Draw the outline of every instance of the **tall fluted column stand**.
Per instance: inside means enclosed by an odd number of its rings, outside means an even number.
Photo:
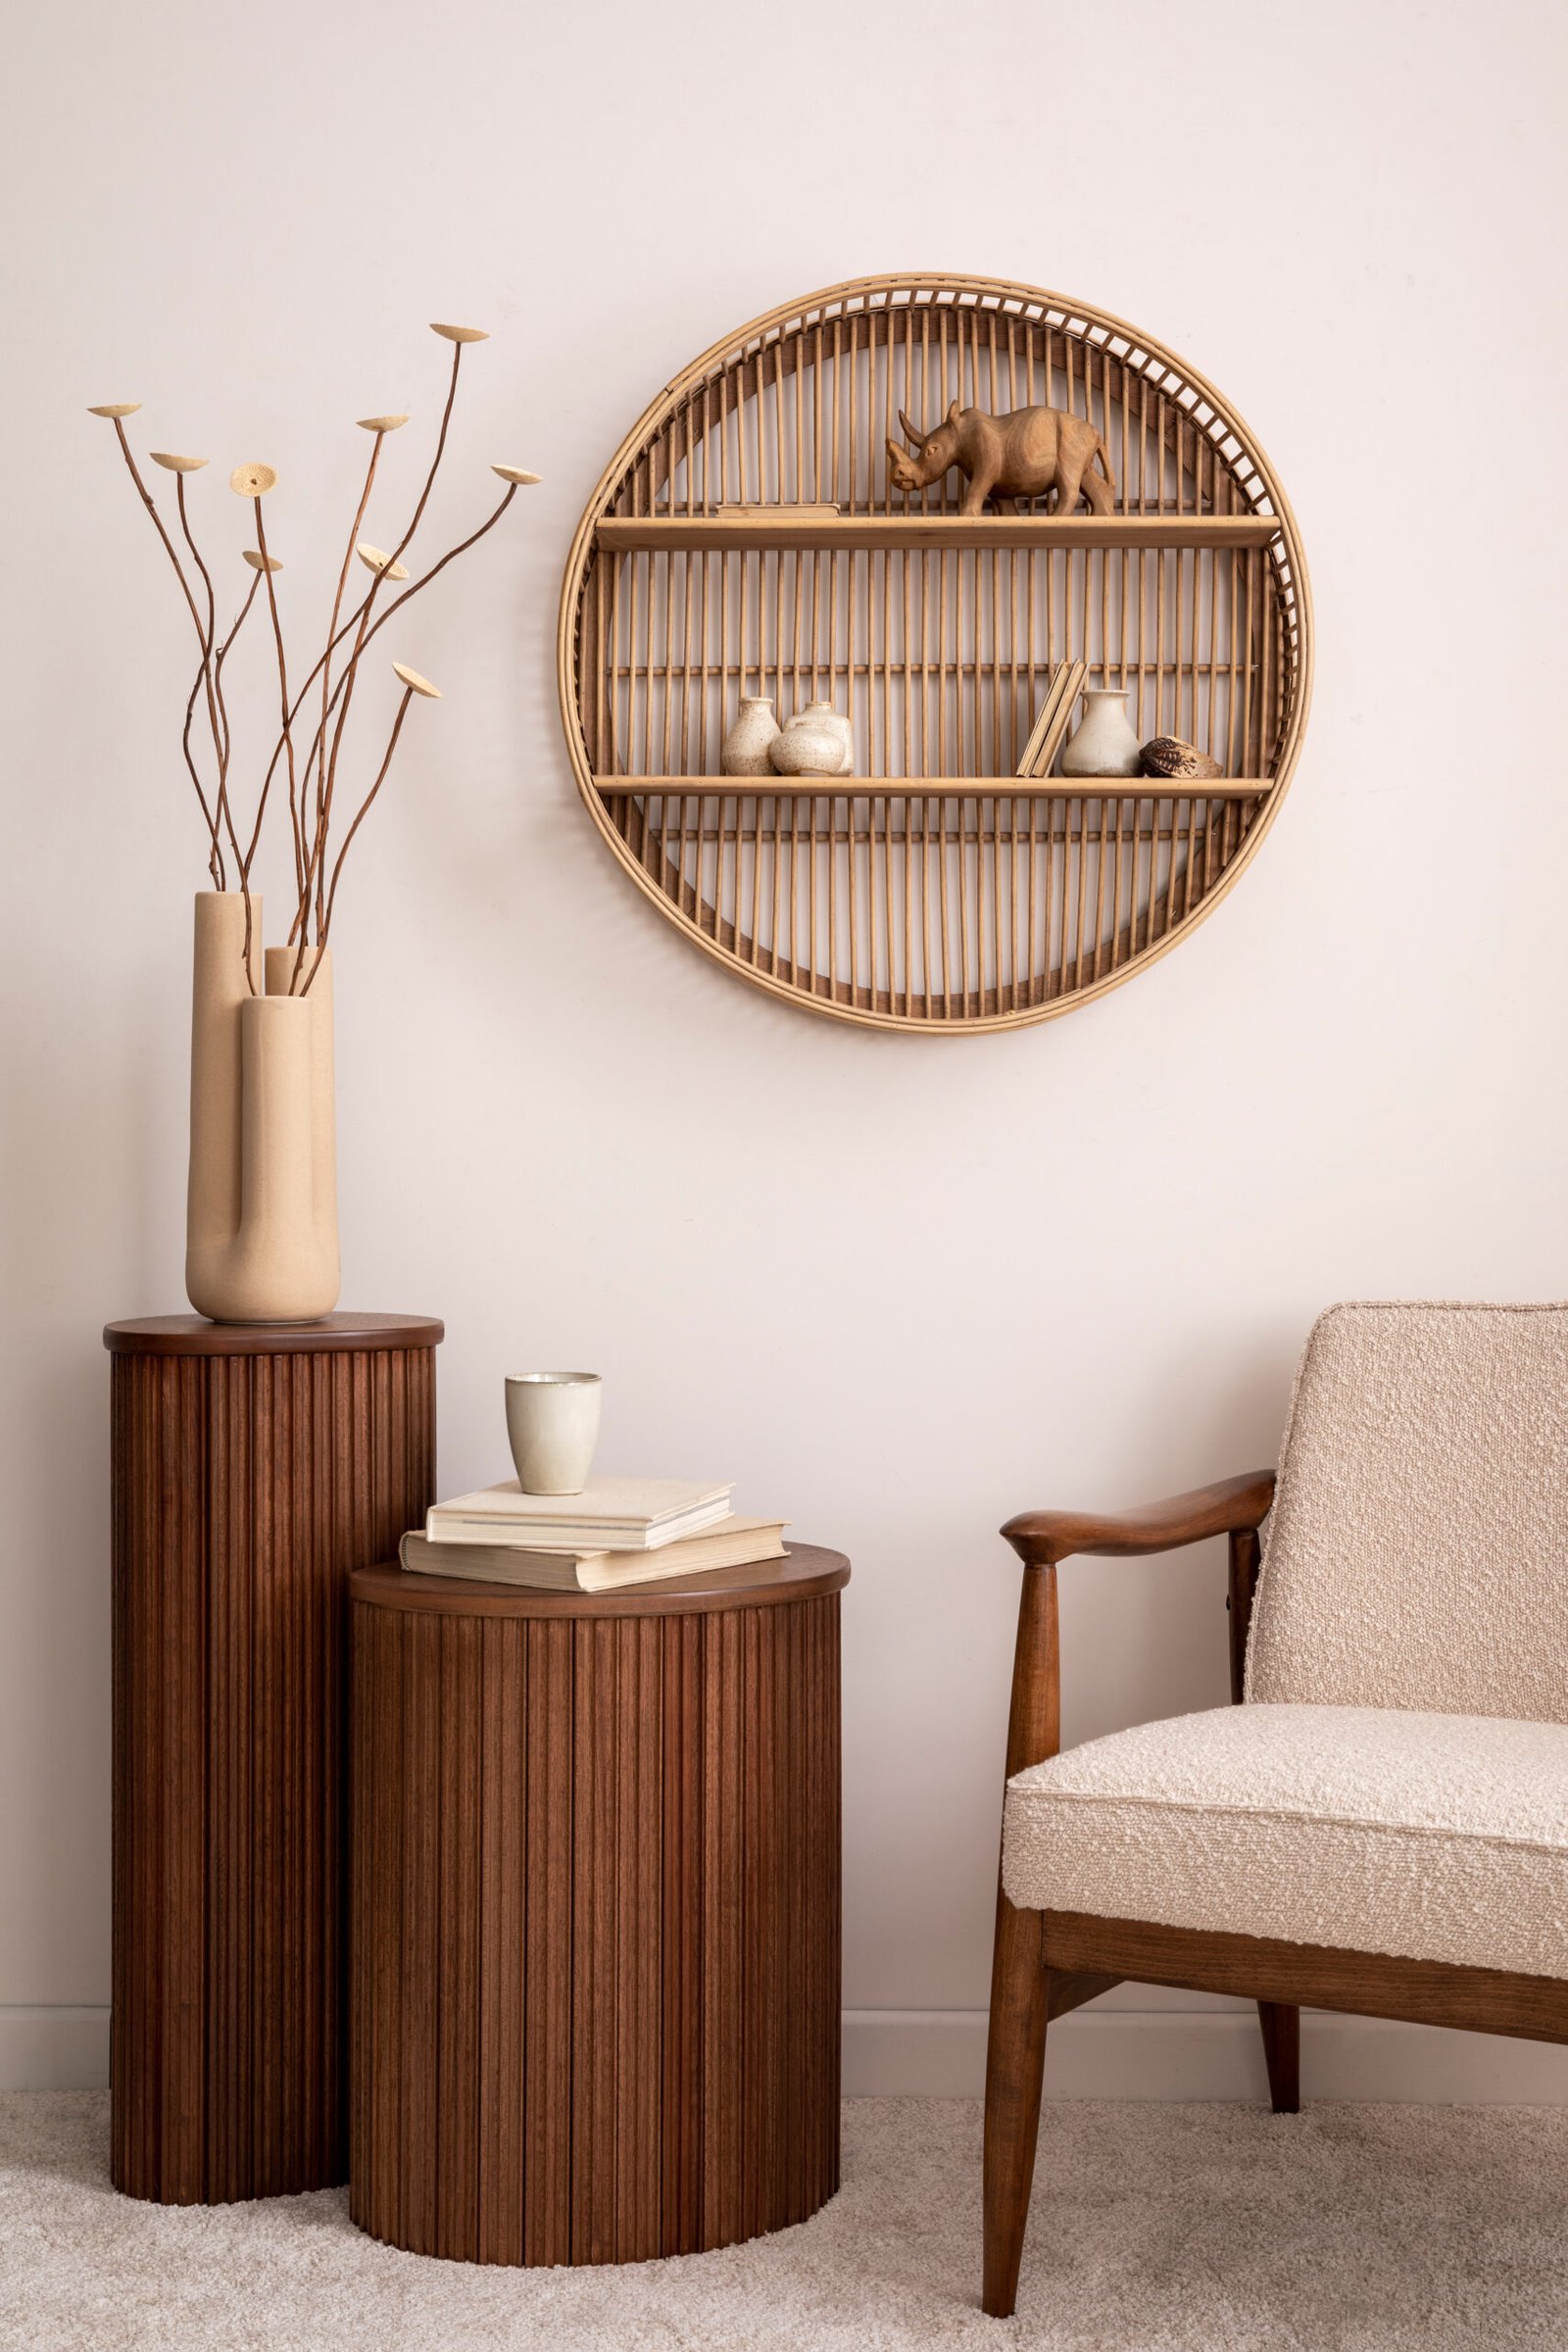
[[[348,1585],[351,1572],[388,1557],[434,1498],[436,1321],[419,1317],[338,1314],[290,1330],[224,1327],[191,1316],[111,1324],[113,1466],[114,1909],[111,2173],[126,2193],[170,2203],[208,2203],[315,2189],[346,2179],[346,1925]]]

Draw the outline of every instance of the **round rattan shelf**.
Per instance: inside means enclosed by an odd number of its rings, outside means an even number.
[[[558,648],[562,710],[580,792],[604,839],[643,892],[712,958],[780,998],[862,1025],[937,1032],[996,1029],[1046,1018],[1097,996],[1160,956],[1209,911],[1255,852],[1291,777],[1305,723],[1311,681],[1310,600],[1295,518],[1263,453],[1213,386],[1151,338],[1107,314],[1021,284],[938,274],[858,279],[774,310],[712,346],[660,393],[607,466],[577,528],[564,581]],[[906,499],[890,486],[886,441],[900,438],[900,411],[929,429],[954,402],[997,413],[1035,404],[1075,411],[1098,426],[1115,484],[1110,513],[961,514],[962,473]],[[1220,763],[1215,780],[1020,778],[1016,772],[1053,673],[1078,661],[1092,683],[1126,688],[1137,733],[1188,738]],[[853,775],[732,779],[719,774],[720,742],[747,695],[772,698],[780,721],[821,700],[851,718]]]

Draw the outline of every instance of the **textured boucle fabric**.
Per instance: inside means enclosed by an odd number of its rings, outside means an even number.
[[[1004,1883],[1013,1903],[1568,1978],[1568,1729],[1560,1725],[1396,1710],[1254,1703],[1162,1721],[1091,1741],[1014,1777],[1006,1790],[1004,1840]]]
[[[1253,1616],[1247,1696],[1263,1701],[1406,1708],[1568,1722],[1568,1305],[1342,1304],[1326,1312],[1311,1333],[1298,1375]]]

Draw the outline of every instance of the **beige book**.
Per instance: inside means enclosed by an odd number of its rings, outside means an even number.
[[[731,1516],[712,1529],[654,1551],[541,1551],[510,1545],[434,1544],[415,1531],[404,1535],[400,1546],[401,1565],[409,1572],[591,1592],[772,1560],[784,1556],[783,1523]]]
[[[1087,674],[1087,664],[1081,661],[1057,665],[1053,673],[1045,697],[1016,771],[1020,778],[1047,778],[1059,751]]]
[[[522,1493],[516,1479],[432,1506],[426,1516],[425,1535],[433,1542],[521,1545],[564,1552],[597,1550],[653,1550],[697,1533],[728,1516],[733,1485],[710,1485],[686,1481],[606,1477],[594,1479],[576,1495],[548,1496]]]

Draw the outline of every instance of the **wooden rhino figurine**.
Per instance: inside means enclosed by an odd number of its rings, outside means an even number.
[[[1057,515],[1072,514],[1082,494],[1094,514],[1109,514],[1116,493],[1104,440],[1093,424],[1070,412],[1035,405],[996,416],[972,407],[961,411],[954,400],[942,424],[922,435],[901,410],[899,423],[915,450],[912,456],[888,438],[892,484],[905,495],[937,482],[956,464],[969,478],[960,511],[967,515],[980,514],[989,495],[999,512],[1013,513],[1017,499],[1038,499],[1055,487]],[[1090,470],[1097,459],[1102,474]]]

